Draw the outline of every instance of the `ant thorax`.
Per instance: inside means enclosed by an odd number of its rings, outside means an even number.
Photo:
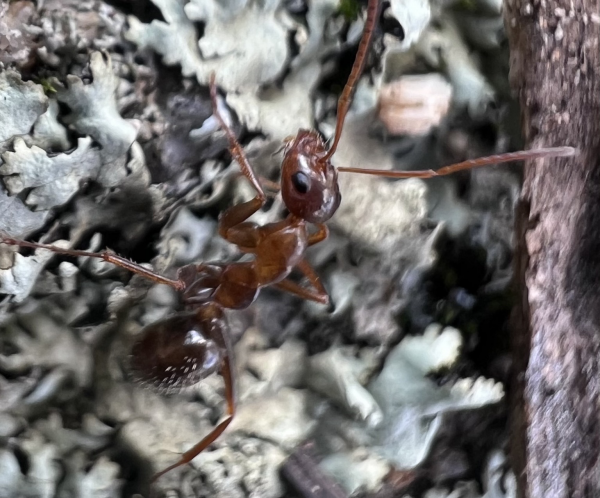
[[[328,151],[320,135],[316,131],[300,130],[297,136],[286,148],[282,166],[281,181],[281,191],[284,203],[292,214],[311,223],[322,223],[330,219],[340,205],[341,197],[338,186],[337,172],[326,155]]]
[[[244,262],[227,264],[218,263],[193,264],[182,267],[178,272],[178,279],[185,284],[185,289],[182,294],[182,303],[186,308],[193,309],[198,306],[216,303],[220,306],[230,309],[245,309],[253,303],[259,292],[254,269],[252,263]]]

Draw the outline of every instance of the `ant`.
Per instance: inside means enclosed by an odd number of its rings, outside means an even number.
[[[219,112],[214,73],[209,83],[213,113],[227,137],[231,154],[257,193],[251,200],[229,208],[220,215],[218,231],[221,237],[238,246],[243,253],[254,254],[254,259],[248,262],[191,264],[180,268],[175,279],[168,278],[132,262],[108,250],[96,253],[22,241],[0,234],[0,242],[23,247],[47,249],[63,255],[99,258],[159,284],[168,285],[180,293],[184,311],[148,326],[142,331],[131,349],[131,369],[136,380],[160,389],[179,388],[193,385],[217,371],[225,381],[226,415],[207,436],[181,455],[178,461],[153,476],[154,481],[169,471],[188,463],[219,437],[231,422],[235,414],[236,400],[232,347],[224,313],[224,309],[244,309],[252,304],[262,287],[272,286],[302,298],[327,305],[329,297],[319,277],[304,256],[306,249],[326,239],[329,232],[325,224],[335,213],[341,201],[337,178],[338,172],[349,172],[397,178],[428,178],[486,165],[528,159],[572,156],[576,150],[570,147],[558,147],[508,153],[461,162],[436,170],[400,172],[334,167],[330,161],[337,148],[356,84],[363,70],[379,10],[379,0],[369,0],[364,30],[348,81],[338,101],[336,129],[332,145],[328,148],[318,132],[311,130],[300,130],[295,138],[288,138],[285,143],[280,185],[281,195],[290,214],[283,220],[262,226],[246,221],[266,204],[267,196],[241,146]],[[287,278],[295,267],[305,276],[310,285],[303,286]],[[309,232],[309,224],[317,228]]]

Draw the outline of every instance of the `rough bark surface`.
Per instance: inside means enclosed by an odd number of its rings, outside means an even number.
[[[600,0],[505,0],[505,19],[511,50],[511,78],[522,106],[524,132],[530,147],[572,145],[579,149],[580,155],[574,159],[548,160],[526,167],[522,206],[519,210],[517,226],[518,250],[516,269],[517,285],[523,289],[517,314],[520,325],[514,328],[514,344],[517,357],[513,411],[513,459],[521,486],[521,494],[533,498],[600,497],[599,456],[600,450],[600,164]]]

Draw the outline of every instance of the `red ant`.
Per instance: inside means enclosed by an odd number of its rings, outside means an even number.
[[[254,259],[248,262],[191,264],[180,268],[174,280],[149,270],[107,250],[99,253],[63,249],[50,245],[31,243],[0,235],[0,241],[8,244],[33,248],[44,248],[64,255],[100,258],[154,282],[170,286],[181,293],[183,305],[188,310],[146,327],[140,334],[131,351],[131,368],[138,381],[161,388],[189,387],[218,370],[225,383],[226,416],[207,436],[183,454],[177,462],[154,475],[154,481],[167,472],[188,463],[220,436],[232,420],[235,412],[235,388],[232,349],[223,309],[243,309],[253,303],[262,287],[272,286],[305,299],[324,304],[329,304],[329,297],[317,274],[304,257],[307,248],[326,239],[329,231],[324,223],[334,215],[341,201],[337,179],[337,172],[351,172],[397,178],[430,178],[490,164],[537,158],[572,156],[576,151],[570,147],[549,148],[503,154],[461,162],[436,170],[395,172],[354,168],[335,168],[330,162],[339,142],[344,122],[358,78],[362,72],[378,14],[379,0],[369,0],[364,31],[350,76],[339,100],[335,135],[331,147],[327,148],[320,135],[314,130],[300,130],[296,137],[286,142],[280,182],[283,200],[290,213],[286,219],[261,226],[246,220],[265,205],[267,197],[242,148],[220,114],[217,105],[217,91],[213,75],[210,81],[210,90],[213,112],[227,136],[230,153],[239,164],[242,172],[256,190],[255,198],[225,210],[219,218],[219,233],[222,238],[238,246],[242,252],[254,254]],[[287,278],[295,267],[309,280],[310,288],[300,285]],[[317,230],[310,233],[308,224],[316,225]]]

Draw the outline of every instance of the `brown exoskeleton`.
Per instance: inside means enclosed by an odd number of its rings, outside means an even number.
[[[262,287],[272,286],[302,298],[325,304],[329,303],[329,297],[317,274],[305,258],[307,248],[324,240],[329,235],[325,223],[333,216],[341,202],[337,179],[338,172],[349,172],[399,178],[427,178],[485,165],[518,160],[573,155],[574,148],[559,147],[509,153],[462,162],[436,170],[402,172],[333,167],[331,159],[337,147],[356,83],[363,69],[377,17],[378,0],[369,0],[367,19],[351,74],[339,100],[336,130],[332,144],[329,148],[315,130],[300,130],[296,137],[286,143],[280,181],[281,195],[290,214],[283,220],[262,226],[246,221],[265,204],[267,197],[242,148],[220,114],[217,105],[217,91],[213,77],[210,84],[213,112],[227,136],[231,154],[256,192],[255,198],[231,207],[222,213],[219,219],[219,235],[239,247],[242,252],[255,256],[248,262],[191,264],[179,269],[175,279],[168,278],[134,263],[109,251],[94,253],[22,241],[6,236],[0,236],[3,243],[33,248],[45,248],[64,255],[100,258],[157,283],[168,285],[181,293],[184,311],[146,327],[140,334],[131,351],[131,368],[136,378],[145,383],[167,388],[193,385],[214,372],[221,374],[225,382],[226,416],[209,434],[182,455],[175,463],[155,474],[154,479],[190,461],[219,437],[230,423],[235,413],[236,400],[232,353],[224,309],[243,309],[253,303]],[[310,286],[302,286],[288,278],[293,269],[298,269],[308,280]]]

